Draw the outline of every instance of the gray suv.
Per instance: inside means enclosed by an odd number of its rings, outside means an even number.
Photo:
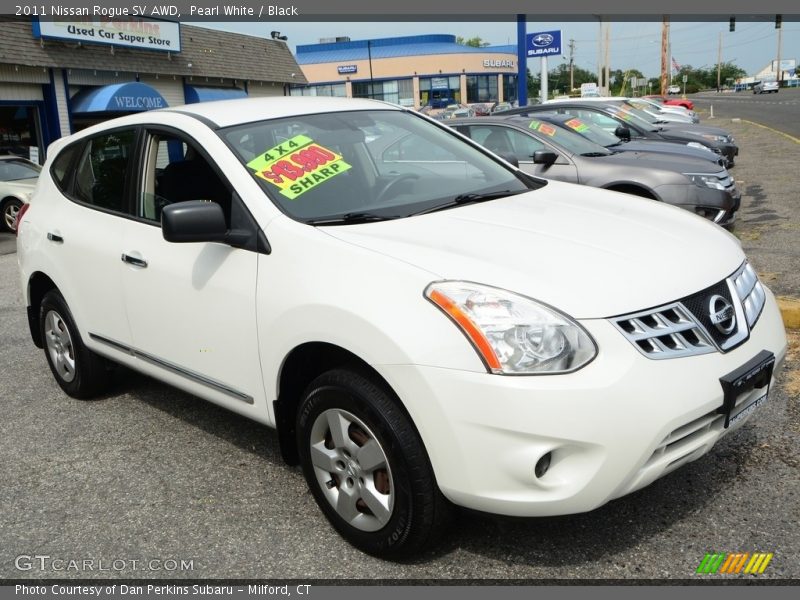
[[[710,161],[670,154],[657,154],[646,152],[615,152],[588,140],[577,134],[542,120],[528,117],[483,117],[471,119],[461,119],[450,125],[457,130],[510,162],[515,163],[524,171],[537,176],[613,190],[661,201],[686,209],[726,227],[732,227],[740,202],[740,194],[727,170]]]

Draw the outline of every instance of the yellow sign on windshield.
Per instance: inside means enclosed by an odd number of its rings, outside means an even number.
[[[255,175],[279,188],[282,195],[293,200],[335,176],[351,168],[341,155],[321,146],[305,135],[298,135],[268,150],[247,163],[248,167],[255,171]]]

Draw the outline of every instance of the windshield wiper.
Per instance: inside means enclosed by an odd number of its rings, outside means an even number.
[[[396,215],[391,215],[387,216],[366,212],[351,212],[340,216],[318,219],[311,219],[306,221],[307,224],[316,225],[356,224],[361,223],[376,222],[390,220],[400,217]]]
[[[448,202],[444,204],[413,213],[411,216],[426,214],[451,208],[456,206],[475,203],[519,194],[530,190],[520,190],[516,191],[504,190],[482,193],[468,193],[458,195]]]
[[[584,153],[580,154],[580,156],[585,157],[594,157],[607,156],[613,153],[609,152],[586,152],[588,153]]]

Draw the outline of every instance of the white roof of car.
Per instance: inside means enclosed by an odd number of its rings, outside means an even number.
[[[373,100],[331,97],[313,97],[281,96],[283,97],[253,98],[207,102],[178,106],[162,110],[164,112],[177,111],[208,119],[222,128],[238,124],[297,115],[358,110],[402,110],[401,108],[390,103]]]

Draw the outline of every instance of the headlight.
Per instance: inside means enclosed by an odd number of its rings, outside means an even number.
[[[690,142],[686,144],[689,147],[706,150],[707,151],[713,153],[713,150],[712,150],[708,147],[698,142]]]
[[[758,319],[765,305],[766,295],[763,287],[755,271],[749,263],[745,263],[741,269],[734,276],[734,285],[737,295],[743,306],[748,325],[751,329]]]
[[[724,143],[727,141],[727,137],[713,134],[701,134],[701,138],[702,137],[709,140],[720,143]]]
[[[572,372],[588,364],[597,354],[597,349],[591,337],[577,322],[554,309],[528,298],[499,288],[463,281],[432,282],[425,290],[425,296],[455,322],[475,347],[488,369],[495,373],[512,374],[548,374]]]
[[[721,182],[719,178],[713,175],[696,174],[688,173],[684,173],[694,184],[700,187],[707,187],[725,191],[725,185]]]

